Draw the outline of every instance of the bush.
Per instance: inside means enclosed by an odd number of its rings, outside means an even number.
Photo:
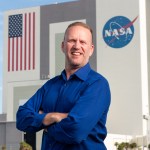
[[[137,147],[137,144],[135,143],[122,142],[120,143],[116,142],[114,145],[116,146],[117,150],[124,150],[133,149]]]
[[[2,150],[6,150],[6,146],[4,144],[2,147]]]
[[[20,149],[18,150],[32,150],[32,148],[29,144],[25,142],[21,142],[20,145]]]

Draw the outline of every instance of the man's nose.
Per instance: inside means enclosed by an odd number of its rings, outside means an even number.
[[[80,47],[81,46],[79,41],[76,41],[74,44],[74,48],[79,49]]]

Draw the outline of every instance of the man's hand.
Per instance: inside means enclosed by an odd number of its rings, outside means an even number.
[[[68,114],[69,113],[58,113],[52,112],[54,113],[48,113],[43,120],[43,124],[47,126],[48,125],[50,125],[54,123],[60,122],[62,119],[67,118]]]

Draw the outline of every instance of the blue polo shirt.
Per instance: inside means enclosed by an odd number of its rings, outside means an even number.
[[[103,76],[91,69],[89,63],[78,70],[67,80],[65,70],[60,75],[53,78],[46,82],[23,106],[20,106],[17,112],[17,128],[22,131],[27,132],[36,132],[47,127],[47,131],[43,130],[43,136],[41,149],[44,150],[107,150],[103,142],[107,134],[106,125],[105,127],[107,115],[109,109],[110,103],[110,92],[109,85],[107,81]],[[59,122],[46,127],[41,123],[47,113],[56,112],[69,113],[68,117]],[[40,114],[38,113],[41,108],[44,113]]]

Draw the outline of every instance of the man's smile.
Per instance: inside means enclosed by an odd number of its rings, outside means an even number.
[[[71,54],[76,56],[80,56],[82,54],[79,52],[72,52]]]

